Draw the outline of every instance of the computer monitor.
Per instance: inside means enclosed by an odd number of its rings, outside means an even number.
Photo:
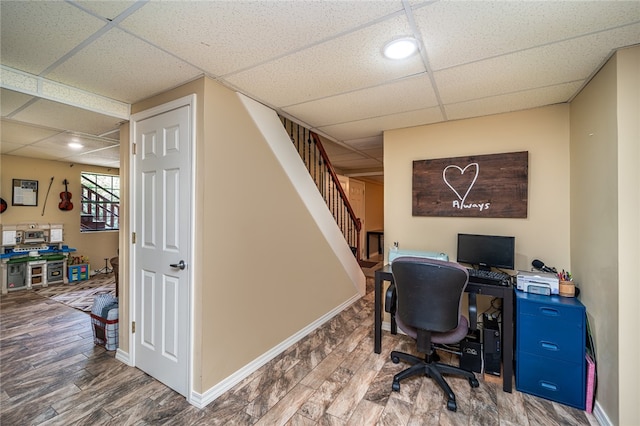
[[[476,266],[480,269],[490,270],[492,267],[514,270],[515,248],[515,237],[502,236],[464,234],[458,234],[457,257],[457,262],[464,263]]]

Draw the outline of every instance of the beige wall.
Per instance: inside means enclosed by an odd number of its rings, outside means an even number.
[[[365,230],[376,230],[383,229],[384,225],[384,185],[367,181],[365,181],[365,210],[367,229]]]
[[[116,256],[118,245],[119,233],[115,231],[80,233],[80,178],[81,172],[91,172],[118,175],[120,170],[95,166],[91,166],[66,162],[44,160],[8,155],[2,155],[0,160],[1,164],[1,193],[8,205],[8,209],[0,216],[0,223],[5,224],[30,223],[47,223],[64,224],[64,244],[77,249],[73,255],[83,255],[89,258],[92,270],[103,268],[105,263],[104,259]],[[35,180],[39,181],[38,200],[38,205],[34,207],[12,206],[12,182],[13,178]],[[64,191],[63,179],[69,180],[68,190],[72,195],[73,210],[68,211],[59,210],[58,205],[61,201],[60,193]],[[54,178],[48,198],[46,193],[52,176]]]
[[[583,291],[582,300],[587,308],[597,351],[598,371],[597,401],[613,424],[637,424],[640,418],[638,383],[640,379],[638,359],[640,348],[640,321],[637,312],[639,297],[637,270],[637,263],[640,258],[640,234],[638,216],[640,209],[640,180],[637,166],[640,161],[640,151],[638,146],[640,114],[640,48],[620,50],[599,72],[571,104],[571,247],[574,276],[581,282]]]
[[[195,309],[194,389],[199,392],[206,391],[344,302],[357,295],[356,288],[304,205],[258,128],[234,92],[206,78],[193,83],[204,86],[198,89],[198,130],[196,146],[196,234],[194,267],[197,275],[193,285]],[[181,87],[134,107],[136,112],[185,95],[194,87]],[[291,144],[285,136],[282,143]]]
[[[619,340],[620,424],[640,423],[640,388],[638,384],[640,380],[640,315],[638,315],[638,303],[640,299],[640,285],[638,285],[638,261],[640,254],[640,172],[638,165],[640,161],[640,47],[621,50],[617,54],[618,76],[618,194],[619,204],[618,211],[619,295],[619,315],[618,332]]]
[[[569,237],[569,105],[557,105],[537,109],[385,132],[384,139],[384,154],[385,174],[384,197],[385,258],[388,258],[388,249],[396,240],[402,249],[428,250],[445,252],[455,261],[458,233],[471,233],[516,236],[516,269],[529,270],[533,259],[542,259],[546,264],[566,269],[570,268]],[[412,217],[412,161],[418,160],[510,152],[529,151],[528,217],[524,219],[479,218]]]
[[[619,319],[618,298],[618,217],[616,85],[616,69],[615,60],[611,60],[571,104],[571,188],[571,233],[574,276],[584,290],[581,298],[587,308],[588,316],[596,342],[598,369],[598,383],[597,398],[614,424],[618,424],[617,405],[619,399],[618,352],[618,323]]]

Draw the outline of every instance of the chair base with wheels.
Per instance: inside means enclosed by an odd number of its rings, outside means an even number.
[[[392,390],[397,392],[400,391],[400,381],[407,378],[415,376],[425,376],[433,379],[442,389],[448,398],[447,403],[447,408],[451,411],[457,411],[456,397],[448,383],[443,379],[443,374],[451,374],[467,378],[472,388],[477,388],[480,384],[473,373],[457,367],[442,363],[436,362],[437,354],[433,351],[429,354],[425,355],[424,359],[408,354],[402,352],[392,351],[391,356],[392,361],[396,364],[401,360],[412,365],[412,366],[395,375],[392,384]]]

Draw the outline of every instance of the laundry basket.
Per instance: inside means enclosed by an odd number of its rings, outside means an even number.
[[[94,338],[95,345],[104,346],[107,351],[117,350],[118,345],[118,332],[119,328],[118,321],[118,299],[109,294],[103,294],[95,296],[90,315]]]

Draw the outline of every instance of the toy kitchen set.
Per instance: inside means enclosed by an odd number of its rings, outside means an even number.
[[[68,283],[67,272],[67,257],[76,250],[63,245],[63,225],[59,224],[37,223],[24,223],[15,225],[2,225],[2,245],[0,255],[1,264],[2,294],[6,294],[10,291],[30,289],[34,286],[46,287],[50,284],[61,283]]]

